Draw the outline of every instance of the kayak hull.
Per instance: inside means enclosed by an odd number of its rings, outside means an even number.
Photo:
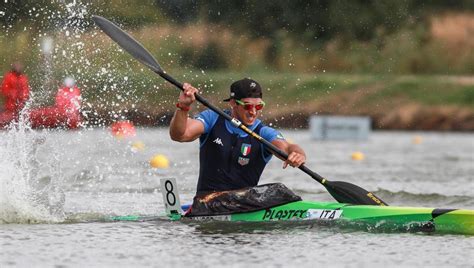
[[[306,221],[310,220],[325,223],[334,223],[343,226],[355,226],[362,227],[373,230],[402,231],[418,231],[442,234],[459,234],[474,235],[474,210],[458,209],[444,209],[388,206],[354,205],[340,203],[320,202],[297,201],[271,208],[251,212],[239,213],[227,215],[216,215],[192,217],[174,217],[174,219],[180,218],[186,221],[209,221],[256,222],[299,221]]]

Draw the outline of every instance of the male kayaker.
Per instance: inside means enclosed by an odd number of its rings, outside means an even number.
[[[0,128],[2,128],[9,124],[12,121],[18,119],[18,115],[25,105],[29,97],[29,89],[28,80],[27,76],[23,72],[23,66],[20,62],[16,62],[12,64],[12,68],[10,72],[6,73],[2,82],[0,92],[4,98],[4,109],[0,113]]]
[[[177,102],[177,109],[171,121],[170,134],[172,140],[183,142],[190,142],[200,138],[200,168],[197,189],[197,195],[213,192],[240,189],[246,187],[256,186],[267,163],[271,157],[271,153],[266,150],[264,145],[211,110],[206,110],[200,113],[194,118],[189,118],[188,114],[195,99],[195,94],[198,90],[186,82]],[[288,159],[283,163],[283,168],[289,166],[298,167],[304,163],[306,159],[305,153],[300,146],[288,143],[279,132],[272,128],[264,125],[258,118],[261,111],[265,105],[262,99],[262,89],[257,81],[246,78],[233,83],[230,87],[230,98],[223,100],[230,103],[230,110],[224,111],[239,120],[250,129],[289,155]]]

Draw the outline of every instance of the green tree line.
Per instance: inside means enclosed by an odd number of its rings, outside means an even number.
[[[431,42],[429,30],[430,18],[438,14],[470,12],[474,11],[474,1],[470,0],[314,0],[278,0],[268,1],[246,0],[227,1],[217,0],[160,0],[150,1],[128,0],[81,1],[63,0],[6,0],[0,2],[0,20],[2,28],[9,36],[0,36],[0,43],[7,44],[11,47],[17,47],[21,40],[13,44],[9,39],[16,33],[29,34],[30,44],[35,41],[34,33],[53,32],[62,27],[72,27],[88,31],[94,27],[90,17],[94,13],[111,19],[129,30],[156,27],[172,27],[172,37],[177,41],[172,45],[183,60],[177,60],[181,65],[199,69],[218,69],[267,68],[311,72],[323,71],[346,72],[438,73],[449,74],[464,74],[474,72],[474,55],[469,47],[447,48],[442,44]],[[193,25],[210,28],[217,25],[233,32],[232,42],[239,42],[242,36],[256,42],[264,40],[266,45],[261,45],[257,52],[263,51],[263,56],[257,54],[254,61],[236,65],[236,58],[241,57],[241,52],[234,53],[234,59],[228,54],[230,50],[252,50],[248,47],[239,47],[240,43],[233,46],[219,41],[219,33],[203,33],[214,36],[198,47],[182,44],[181,28]],[[448,55],[447,50],[451,50],[468,51],[461,55]],[[4,55],[11,55],[8,48],[3,45]]]
[[[165,20],[177,24],[186,24],[200,22],[218,23],[253,36],[274,38],[281,30],[290,33],[292,37],[315,43],[327,41],[336,36],[342,36],[348,39],[369,40],[375,36],[377,31],[393,32],[407,24],[413,24],[423,22],[427,15],[437,12],[474,10],[474,1],[468,0],[350,0],[277,0],[269,1],[247,0],[228,1],[216,0],[157,0],[153,2],[134,0],[106,0],[102,1],[84,2],[93,12],[101,13],[122,22],[136,27],[147,24]],[[47,18],[67,8],[67,0],[40,1],[30,0],[8,0],[0,2],[0,19],[4,27],[9,26],[23,25],[27,23],[36,24],[45,28],[53,26]],[[79,26],[85,27],[91,25],[80,21],[86,19],[77,17],[75,23]],[[36,12],[41,10],[49,10],[49,12]]]
[[[373,38],[378,30],[389,32],[396,31],[408,23],[420,23],[430,14],[434,12],[445,12],[449,10],[474,10],[474,1],[466,0],[401,0],[397,1],[387,0],[315,0],[311,1],[305,0],[279,0],[267,1],[247,0],[229,1],[213,0],[201,1],[195,0],[191,1],[179,0],[156,0],[157,5],[164,14],[172,21],[180,24],[193,23],[197,21],[205,21],[215,23],[221,23],[227,26],[257,37],[264,36],[272,38],[281,31],[289,32],[292,37],[315,43],[327,41],[336,36],[341,35],[348,39],[367,40]]]

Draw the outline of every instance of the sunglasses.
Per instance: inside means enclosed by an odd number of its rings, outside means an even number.
[[[235,100],[237,104],[243,106],[244,109],[247,110],[252,110],[254,108],[258,111],[263,109],[265,105],[265,102],[261,101],[260,103],[256,104],[246,103],[239,100]]]

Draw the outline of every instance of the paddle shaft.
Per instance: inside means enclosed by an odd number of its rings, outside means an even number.
[[[223,112],[223,111],[207,101],[205,98],[196,93],[195,96],[196,100],[215,112],[229,121],[235,126],[241,129],[268,147],[270,151],[271,151],[278,156],[286,160],[288,159],[288,154],[284,152],[274,145],[266,140],[262,137],[248,128],[238,120]],[[184,92],[183,84],[178,81],[166,73],[155,70],[153,70],[163,78]],[[325,179],[305,166],[300,164],[299,169],[309,175],[315,180],[324,185]]]

